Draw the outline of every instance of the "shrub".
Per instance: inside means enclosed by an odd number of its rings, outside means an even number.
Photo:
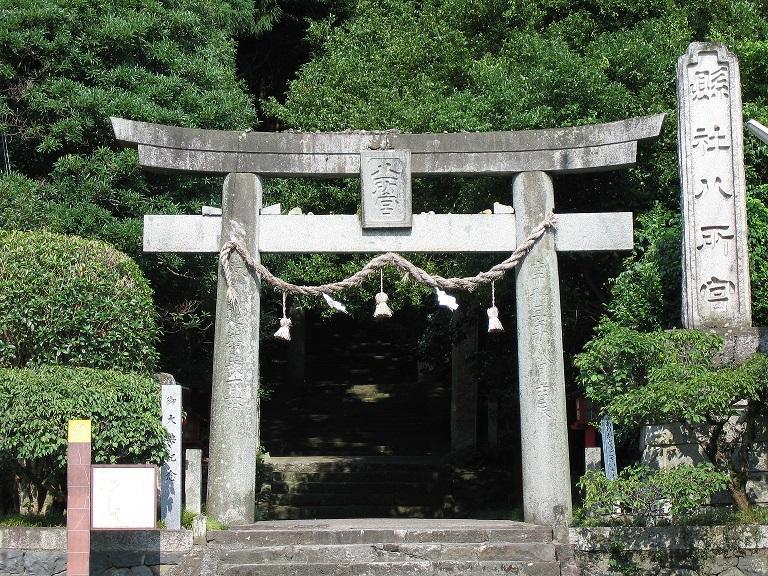
[[[694,330],[675,330],[651,332],[638,332],[604,319],[599,326],[597,337],[588,343],[573,361],[579,371],[578,380],[588,397],[600,405],[601,413],[610,417],[626,436],[639,425],[659,423],[680,423],[684,431],[694,434],[701,452],[719,471],[729,474],[728,487],[735,504],[744,512],[750,507],[746,486],[750,464],[748,452],[740,448],[751,443],[768,411],[765,399],[768,392],[768,355],[758,353],[740,365],[720,364],[714,361],[722,342],[719,337]],[[746,409],[738,403],[744,400],[748,401]],[[741,423],[733,427],[733,418]]]
[[[716,492],[726,488],[727,474],[718,471],[709,463],[695,466],[679,466],[671,469],[653,470],[644,466],[631,466],[622,470],[616,480],[608,480],[601,470],[589,470],[578,482],[584,504],[575,513],[575,519],[582,525],[590,526],[601,525],[633,525],[650,526],[672,522],[676,523],[702,510]]]
[[[15,369],[0,369],[0,459],[10,463],[20,487],[26,494],[30,511],[39,512],[49,494],[56,507],[63,505],[66,469],[67,423],[68,419],[92,419],[92,458],[95,463],[161,463],[167,456],[166,433],[161,423],[159,383],[152,377],[95,369],[48,366],[39,368]]]
[[[155,347],[159,335],[150,287],[137,266],[129,257],[103,242],[45,232],[0,232],[0,367],[39,366],[45,364],[61,364],[147,373],[154,369],[158,357]]]

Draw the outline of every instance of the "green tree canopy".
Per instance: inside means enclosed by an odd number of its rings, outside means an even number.
[[[585,124],[661,112],[669,114],[660,140],[642,147],[637,165],[630,170],[559,178],[555,185],[557,211],[634,210],[638,215],[637,249],[624,263],[622,277],[609,291],[605,281],[622,270],[622,262],[612,255],[560,256],[562,282],[570,287],[563,294],[568,348],[575,353],[588,338],[606,303],[614,316],[631,316],[649,330],[677,325],[679,314],[679,190],[676,151],[676,62],[692,40],[721,41],[740,57],[745,115],[768,121],[768,11],[763,0],[703,2],[699,0],[663,0],[643,3],[611,0],[564,2],[560,0],[459,2],[455,0],[360,0],[342,23],[330,19],[314,22],[307,35],[315,47],[314,57],[301,68],[284,99],[272,98],[264,104],[265,112],[276,117],[285,127],[308,130],[395,129],[406,131],[452,131],[513,130]],[[508,179],[424,178],[414,181],[414,210],[477,212],[495,201],[510,202]],[[760,282],[767,270],[761,242],[766,223],[764,182],[768,182],[768,147],[748,136],[745,141],[752,233],[752,268],[756,321],[763,321],[768,297]],[[358,202],[356,181],[346,185],[313,187],[281,184],[269,188],[270,199],[320,212],[355,211]],[[434,257],[443,273],[473,273],[489,262],[456,258],[442,261]],[[291,277],[312,281],[325,266],[316,266],[316,259],[293,260],[288,270]]]
[[[0,33],[0,79],[3,98],[0,104],[0,130],[7,135],[12,168],[35,182],[26,184],[17,178],[4,179],[2,189],[3,207],[0,222],[6,228],[27,228],[27,222],[17,212],[34,210],[37,218],[33,225],[45,224],[58,231],[102,238],[133,254],[139,252],[140,228],[136,220],[149,210],[171,210],[206,197],[210,191],[163,179],[148,179],[137,167],[136,151],[116,149],[109,119],[114,116],[188,126],[243,129],[252,126],[256,119],[248,96],[234,73],[235,47],[229,35],[235,25],[240,26],[252,20],[253,8],[248,2],[169,2],[112,0],[95,2],[57,0],[44,3],[24,1],[3,9],[4,25]]]
[[[194,127],[238,129],[251,128],[257,120],[251,97],[237,75],[235,34],[263,32],[279,16],[280,6],[271,0],[217,0],[210,2],[178,0],[52,0],[44,3],[21,0],[0,7],[0,133],[6,134],[12,174],[0,174],[0,228],[28,230],[42,228],[106,241],[135,258],[153,284],[162,322],[173,339],[160,346],[170,369],[183,379],[189,373],[205,373],[194,360],[205,363],[206,355],[199,350],[210,338],[200,331],[209,328],[216,263],[211,258],[170,254],[145,256],[142,252],[142,216],[149,213],[199,213],[200,205],[220,203],[221,179],[153,175],[139,169],[136,151],[115,145],[109,116]]]

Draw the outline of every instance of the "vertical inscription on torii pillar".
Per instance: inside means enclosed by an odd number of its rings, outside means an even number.
[[[683,325],[688,328],[751,327],[751,302],[747,245],[747,238],[741,94],[738,61],[724,46],[714,43],[692,43],[678,62],[677,72],[679,125],[678,144],[683,220]]]
[[[361,158],[362,228],[411,228],[412,220],[411,176],[411,154],[409,150],[362,150]]]

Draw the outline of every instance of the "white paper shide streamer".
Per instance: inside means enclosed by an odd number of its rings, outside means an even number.
[[[378,320],[386,319],[392,317],[393,313],[387,303],[389,299],[383,288],[383,269],[380,272],[380,291],[376,294],[375,299],[376,305],[373,317]]]
[[[492,306],[487,311],[489,321],[488,328],[488,333],[497,333],[504,332],[504,329],[498,317],[499,313],[495,303],[495,282],[491,282],[492,300]]]
[[[459,307],[456,298],[439,289],[440,288],[435,288],[438,300],[438,304],[442,306],[448,307],[451,311],[455,311]]]
[[[348,313],[346,306],[342,303],[333,299],[327,293],[322,293],[322,296],[328,305],[332,308],[343,313]]]

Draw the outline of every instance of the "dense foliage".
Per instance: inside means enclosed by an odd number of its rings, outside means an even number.
[[[679,313],[679,241],[669,224],[679,215],[675,118],[675,63],[691,40],[721,40],[740,57],[747,115],[768,119],[768,94],[763,90],[768,58],[768,19],[762,1],[712,2],[663,0],[646,3],[594,0],[566,3],[555,0],[534,2],[492,1],[466,3],[453,0],[398,0],[374,1],[361,0],[345,21],[319,20],[311,24],[307,38],[317,47],[314,57],[301,68],[283,100],[272,97],[263,108],[288,128],[311,130],[378,129],[421,131],[509,130],[586,124],[660,112],[670,115],[660,140],[642,149],[637,168],[608,174],[563,177],[555,184],[558,211],[636,210],[640,213],[638,250],[625,266],[625,291],[615,290],[610,306],[621,313],[634,314],[634,301],[645,307],[643,322],[658,327],[674,326]],[[561,256],[562,282],[570,288],[564,294],[566,349],[576,352],[600,316],[606,279],[619,271],[619,262],[609,256]],[[414,209],[473,213],[488,207],[493,201],[509,202],[509,182],[502,179],[461,179],[417,179],[414,183]],[[316,211],[355,211],[358,191],[356,185],[317,188],[321,193],[294,186],[274,186],[270,198]],[[768,181],[768,147],[747,136],[746,153],[750,185]],[[475,272],[489,261],[431,257],[444,273]],[[750,200],[750,216],[757,229],[768,225],[761,193]],[[317,267],[315,259],[289,267],[290,276],[311,281]],[[752,266],[765,270],[761,249],[756,251]],[[755,302],[766,300],[762,285],[755,281]],[[759,245],[762,234],[757,232],[753,245]],[[505,282],[497,290],[510,290]]]
[[[155,346],[159,336],[151,291],[145,278],[132,259],[103,242],[46,232],[0,232],[0,367],[30,367],[48,364],[58,364],[150,373],[155,367],[158,358]]]
[[[714,469],[711,464],[700,464],[696,466],[683,466],[662,470],[655,470],[642,466],[629,466],[623,469],[616,480],[608,480],[601,470],[588,470],[578,482],[582,497],[582,506],[574,512],[576,523],[586,526],[623,525],[651,526],[678,522],[702,511],[713,495],[725,488],[727,475]]]
[[[604,320],[596,338],[589,342],[576,358],[580,382],[587,395],[601,406],[601,412],[610,417],[626,436],[643,424],[679,422],[687,437],[699,444],[701,452],[718,471],[728,476],[728,487],[737,506],[743,510],[749,507],[746,491],[747,474],[749,469],[749,450],[745,448],[754,441],[757,428],[768,415],[768,355],[758,354],[740,365],[718,364],[717,357],[723,342],[719,337],[696,331],[678,330],[641,332]],[[749,401],[746,407],[736,404],[745,399]]]
[[[603,326],[605,335],[588,343],[582,353],[576,359],[582,385],[587,393],[617,425],[628,428],[642,424],[683,421],[694,424],[704,423],[724,425],[735,412],[733,402],[745,398],[762,400],[768,392],[768,357],[759,354],[739,366],[728,365],[712,366],[722,342],[718,337],[695,331],[680,330],[640,332],[615,325]]]
[[[251,99],[264,96],[263,115],[280,127],[311,130],[390,129],[416,131],[525,129],[589,123],[675,110],[674,63],[691,40],[720,40],[740,56],[747,115],[768,121],[764,85],[768,59],[766,10],[762,0],[703,2],[699,0],[658,0],[648,3],[606,0],[520,2],[516,1],[398,0],[323,3],[323,9],[300,2],[231,0],[166,2],[112,0],[93,3],[56,1],[47,3],[19,2],[2,10],[7,25],[0,33],[0,129],[8,134],[13,175],[0,176],[0,227],[50,229],[108,240],[136,258],[153,283],[168,337],[163,344],[165,368],[185,379],[207,381],[215,264],[210,258],[140,254],[141,214],[197,211],[201,203],[218,205],[220,180],[147,175],[137,169],[135,152],[115,148],[107,118],[111,115],[186,126],[245,129],[257,123]],[[637,168],[627,171],[562,178],[556,183],[558,210],[648,210],[658,201],[657,216],[670,221],[678,211],[674,118],[672,113],[660,141],[643,148]],[[606,299],[605,280],[620,270],[616,255],[562,256],[567,353],[576,352],[588,337]],[[509,182],[502,179],[416,179],[414,210],[477,212],[497,201],[509,203]],[[304,39],[313,50],[285,93],[269,93],[249,68],[235,71],[235,63],[275,71],[283,55],[270,49],[270,27],[299,17],[313,15]],[[355,213],[358,204],[356,180],[339,184],[278,180],[267,182],[266,201],[323,213]],[[325,256],[268,259],[267,263],[288,279],[303,282],[331,281],[357,268],[358,260]],[[648,311],[671,317],[680,284],[665,278],[658,281],[643,263],[643,237],[654,243],[653,230],[640,229],[640,246],[627,271],[642,263],[645,281],[663,286],[661,305]],[[421,264],[446,275],[478,271],[498,259],[435,258]],[[746,137],[749,184],[768,181],[768,148]],[[425,301],[425,292],[392,279],[388,288],[394,309]],[[353,310],[368,312],[375,285],[346,298]],[[756,194],[749,210],[765,222],[764,194]],[[761,289],[756,281],[755,314],[765,314]],[[646,294],[641,284],[625,296],[629,303]],[[509,301],[510,284],[498,284],[500,299]],[[502,322],[512,324],[511,307],[501,306]],[[267,292],[264,305],[276,310],[280,303]],[[249,95],[237,74],[247,77],[256,94]],[[757,267],[766,275],[762,253],[756,253]],[[674,270],[675,261],[659,259],[660,264]],[[233,35],[241,35],[238,54]]]
[[[166,332],[175,335],[160,348],[178,377],[199,370],[196,361],[205,365],[206,353],[200,353],[201,344],[211,339],[200,331],[209,328],[216,266],[211,258],[165,255],[147,257],[141,252],[142,216],[148,213],[199,212],[200,205],[220,203],[221,180],[150,175],[138,168],[136,151],[115,146],[109,116],[193,127],[245,129],[257,122],[250,96],[235,72],[236,47],[232,34],[263,32],[279,17],[280,7],[271,0],[217,0],[209,3],[192,0],[52,0],[44,2],[21,0],[0,5],[0,133],[6,134],[12,174],[0,174],[0,224],[1,228],[27,230],[45,227],[52,231],[105,240],[135,258],[153,284]]]
[[[3,9],[4,25],[0,31],[0,76],[3,98],[0,110],[0,130],[8,135],[11,164],[15,171],[36,181],[30,182],[16,175],[4,181],[4,209],[0,217],[3,227],[28,227],[27,220],[17,218],[17,209],[34,210],[38,218],[57,230],[105,239],[136,252],[140,246],[140,228],[129,219],[142,216],[149,208],[174,209],[176,201],[184,201],[185,186],[148,181],[137,168],[135,151],[115,149],[109,118],[115,116],[189,126],[247,128],[255,121],[249,98],[233,74],[234,46],[227,33],[251,19],[252,8],[247,1],[236,7],[226,2],[169,2],[112,0],[97,2],[55,0],[44,3],[25,1]]]
[[[39,512],[46,506],[60,509],[63,504],[66,471],[67,420],[72,419],[92,419],[92,455],[94,463],[160,463],[167,456],[166,433],[161,423],[159,385],[153,377],[104,370],[47,366],[38,368],[0,369],[0,458],[16,477],[27,507],[31,512]]]

